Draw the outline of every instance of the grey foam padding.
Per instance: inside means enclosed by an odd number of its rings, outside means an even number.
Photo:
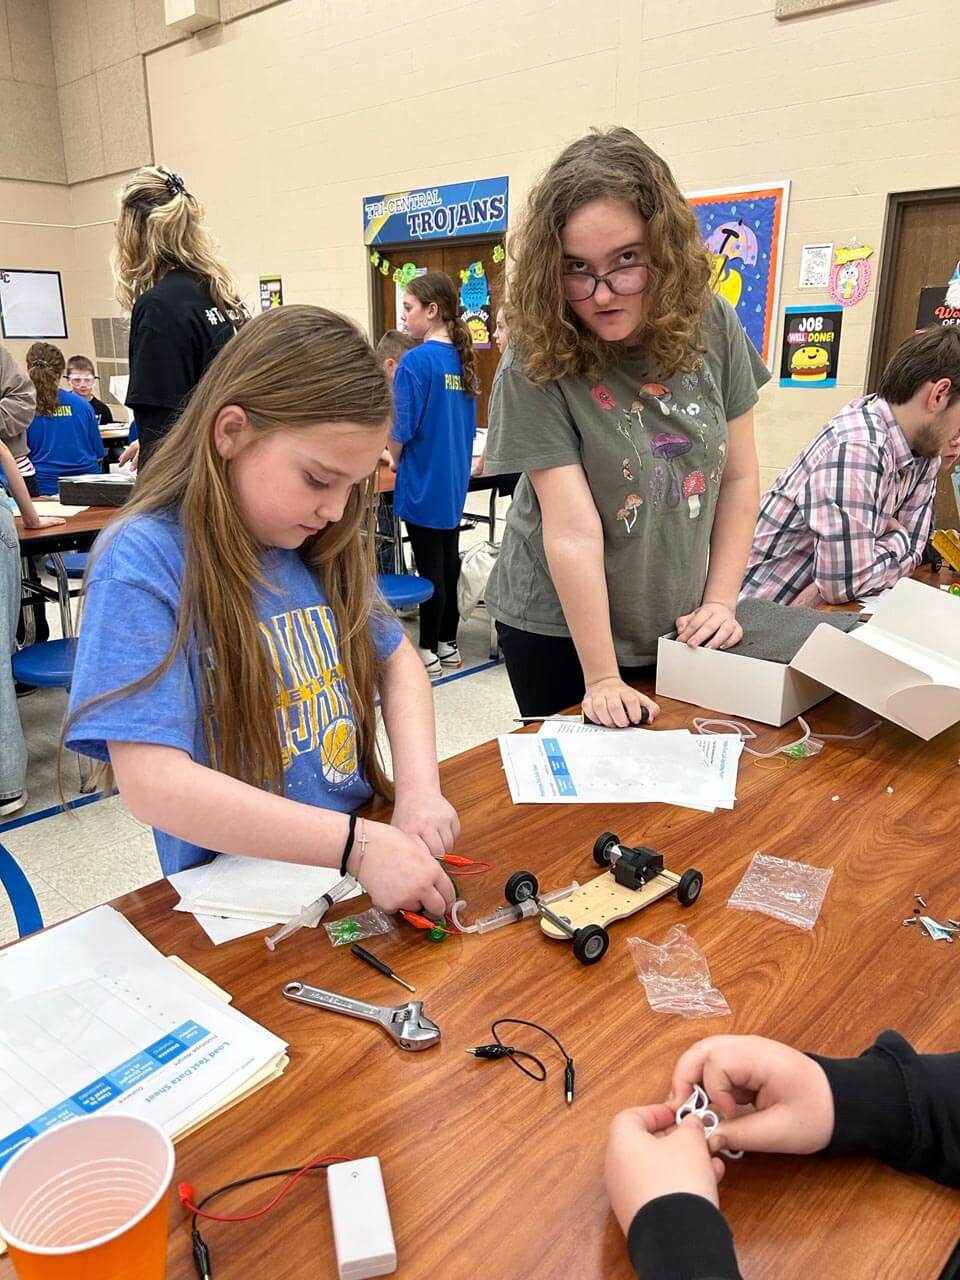
[[[740,643],[725,651],[742,656],[786,664],[791,662],[810,635],[821,623],[833,626],[844,632],[852,631],[866,619],[862,614],[851,612],[822,612],[814,609],[777,604],[766,600],[746,597],[738,602],[736,614],[744,633]]]

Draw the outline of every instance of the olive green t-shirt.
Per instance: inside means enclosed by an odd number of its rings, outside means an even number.
[[[703,325],[704,356],[696,369],[663,381],[643,353],[625,358],[595,383],[583,377],[565,377],[539,388],[529,381],[509,349],[499,367],[497,395],[492,399],[486,463],[488,472],[530,471],[577,464],[582,465],[603,526],[605,567],[614,647],[620,666],[642,666],[655,662],[658,637],[674,630],[676,618],[699,607],[706,579],[709,544],[727,449],[727,424],[757,403],[757,390],[771,378],[729,303],[715,295]],[[517,485],[500,552],[484,598],[493,617],[521,630],[552,636],[570,636],[546,560],[539,503],[527,474]]]

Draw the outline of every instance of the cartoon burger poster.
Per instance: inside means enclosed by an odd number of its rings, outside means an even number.
[[[825,306],[819,308],[789,307],[785,309],[780,376],[780,386],[824,388],[833,387],[837,384],[837,368],[843,311],[842,306]]]

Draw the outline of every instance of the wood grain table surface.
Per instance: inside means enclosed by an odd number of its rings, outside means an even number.
[[[367,944],[416,986],[426,1014],[442,1027],[441,1046],[414,1055],[397,1049],[375,1025],[287,1002],[280,988],[294,978],[382,1004],[401,1003],[403,989],[306,929],[269,954],[259,935],[214,948],[190,916],[172,911],[176,893],[162,881],[113,903],[163,952],[178,955],[233,993],[235,1006],[290,1042],[286,1076],[177,1146],[177,1175],[203,1192],[238,1177],[332,1153],[381,1157],[403,1277],[596,1280],[632,1275],[603,1191],[602,1166],[607,1126],[616,1109],[664,1097],[676,1056],[695,1039],[713,1033],[758,1033],[832,1055],[855,1055],[884,1027],[896,1027],[924,1051],[945,1051],[960,1046],[956,991],[960,949],[900,925],[920,890],[936,916],[957,915],[956,801],[960,764],[960,727],[927,744],[886,722],[859,742],[831,743],[811,759],[741,764],[736,808],[711,815],[667,806],[513,806],[494,741],[442,764],[442,782],[463,823],[459,852],[494,864],[489,875],[462,880],[469,920],[502,904],[503,883],[518,868],[533,869],[546,889],[592,876],[591,843],[603,828],[662,851],[672,871],[696,865],[706,875],[702,899],[687,910],[670,897],[612,928],[612,947],[599,965],[581,967],[568,945],[546,939],[535,920],[434,945],[412,929]],[[734,1228],[744,1274],[749,1280],[914,1279],[939,1276],[959,1234],[960,1197],[921,1178],[898,1174],[869,1159],[749,1157],[726,1173],[721,1203]],[[254,1223],[205,1226],[216,1277],[319,1277],[337,1274],[322,1173],[306,1178],[275,1210]],[[731,1004],[732,1017],[691,1020],[652,1013],[633,969],[626,938],[636,935],[658,942],[678,921],[685,924],[708,958],[713,981]],[[809,934],[759,914],[729,910],[725,903],[756,850],[835,869],[818,925]],[[546,1083],[533,1083],[506,1062],[478,1062],[463,1050],[491,1039],[490,1022],[505,1015],[537,1020],[556,1032],[576,1060],[577,1092],[573,1106],[564,1105],[562,1059],[549,1043],[518,1029],[513,1041],[542,1055],[550,1070]],[[815,732],[858,732],[874,717],[836,696],[808,713]],[[186,1218],[172,1203],[169,1280],[194,1277]],[[263,1184],[225,1198],[221,1211],[242,1212],[266,1198]],[[664,700],[662,728],[689,727],[695,708]],[[761,750],[790,740],[796,730],[757,727]]]

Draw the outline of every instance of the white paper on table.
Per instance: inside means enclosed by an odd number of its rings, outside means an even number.
[[[144,1116],[174,1135],[218,1107],[284,1054],[286,1043],[234,1009],[169,962],[117,911],[104,905],[0,951],[0,1166],[38,1134],[70,1118],[106,1111]]]
[[[733,809],[735,801],[739,762],[743,747],[743,740],[737,734],[695,735],[688,730],[621,729],[587,724],[575,719],[570,721],[545,723],[538,732],[538,736],[550,734],[555,736],[600,734],[629,735],[633,733],[654,733],[661,738],[690,738],[696,743],[713,775],[716,786],[714,807]]]
[[[79,514],[89,510],[87,505],[69,505],[61,504],[57,499],[46,499],[41,497],[33,499],[38,515],[45,516],[58,516],[67,517]]]
[[[563,726],[563,732],[528,735],[503,735],[498,739],[513,803],[669,803],[711,812],[716,808],[717,782],[693,736],[686,731],[596,730],[594,726]]]
[[[167,879],[181,896],[180,902],[175,905],[174,910],[193,914],[197,922],[213,943],[217,945],[273,927],[277,926],[282,922],[278,920],[262,920],[240,919],[193,912],[187,902],[191,884],[198,881],[198,873],[205,873],[207,869],[206,864],[170,875]]]
[[[862,606],[864,612],[871,613],[875,605],[889,595],[892,589],[890,588],[879,592],[871,596],[866,596],[856,601],[858,605]]]
[[[196,869],[205,873],[189,884],[187,892],[180,890],[189,909],[198,914],[219,915],[264,922],[286,922],[297,916],[302,909],[327,893],[341,878],[338,869],[221,853],[213,862]],[[358,888],[346,897],[356,896],[362,891]]]

